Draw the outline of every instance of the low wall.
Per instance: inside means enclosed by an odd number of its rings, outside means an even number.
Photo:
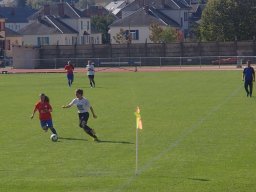
[[[39,59],[38,61],[39,55],[39,49],[31,47],[15,46],[13,46],[13,67],[17,69],[32,69],[37,68],[40,64]]]

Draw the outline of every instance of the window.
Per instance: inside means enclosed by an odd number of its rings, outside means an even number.
[[[139,30],[126,30],[126,37],[128,38],[129,33],[130,35],[132,40],[139,40]]]
[[[188,12],[184,12],[184,21],[188,21]]]
[[[91,30],[90,29],[90,21],[87,21],[87,31]]]
[[[38,37],[37,40],[37,44],[38,46],[43,45],[49,45],[49,37]]]
[[[6,40],[5,44],[6,42],[5,47],[6,50],[11,50],[11,45],[10,40]]]
[[[81,36],[81,44],[87,44],[88,42],[88,36]]]
[[[72,45],[76,45],[77,43],[77,37],[72,37]]]
[[[90,44],[94,44],[94,37],[90,37]]]
[[[81,27],[81,31],[83,28],[83,21],[81,21],[80,23]]]
[[[5,29],[5,22],[0,22],[0,31],[4,31]]]

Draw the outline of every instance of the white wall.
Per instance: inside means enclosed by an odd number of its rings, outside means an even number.
[[[5,27],[6,27],[16,32],[28,25],[30,23],[5,23]]]
[[[10,41],[10,49],[6,48],[6,51],[5,52],[7,57],[13,57],[13,46],[17,45],[16,46],[23,44],[22,43],[22,37],[20,36],[16,37],[6,37],[6,41]]]
[[[23,35],[22,41],[22,45],[33,46],[38,46],[38,42],[37,41],[38,37],[49,37],[49,45],[58,45],[56,44],[63,45],[72,45],[72,37],[77,37],[77,34],[56,34],[52,35]]]
[[[132,40],[132,43],[145,43],[147,41],[148,43],[152,43],[152,42],[149,38],[150,32],[149,27],[122,27],[122,29],[127,30],[139,30],[139,39],[137,40]],[[109,31],[109,32],[111,39],[111,43],[113,44],[117,44],[113,37],[117,35],[116,34],[120,32],[120,27],[111,27]]]
[[[31,47],[14,46],[13,49],[13,67],[17,69],[21,68],[24,69],[31,69],[36,68],[38,64],[37,63],[39,56],[39,49],[35,49]]]
[[[82,36],[84,33],[84,31],[88,31],[86,32],[91,33],[91,22],[90,18],[82,18],[78,19],[61,19],[62,21],[71,27],[79,32],[79,36]]]
[[[183,21],[182,31],[183,30],[189,29],[188,28],[188,21],[184,21],[184,12],[187,12],[188,15],[188,10],[163,10],[164,15],[165,14],[171,18],[179,24],[181,25],[181,17]]]

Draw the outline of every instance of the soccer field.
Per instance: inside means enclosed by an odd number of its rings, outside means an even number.
[[[75,81],[72,87],[68,87],[65,74],[14,74],[0,75],[1,100],[0,115],[0,146],[1,150],[0,161],[0,192],[7,192],[142,192],[255,192],[256,186],[256,143],[256,112],[256,96],[250,98],[246,97],[241,78],[242,71],[185,71],[181,72],[152,72],[97,73],[95,79],[97,88],[89,88],[88,80],[85,74],[75,73]],[[84,95],[88,98],[98,117],[97,119],[90,118],[88,124],[95,129],[101,142],[94,142],[78,125],[77,111],[75,107],[63,110],[61,106],[70,102],[75,96],[75,88],[84,88]],[[49,96],[53,111],[53,123],[60,137],[59,142],[51,142],[50,137],[50,132],[45,133],[40,127],[37,112],[33,120],[29,119],[38,97],[42,91]],[[135,176],[135,156],[136,140],[135,117],[134,112],[137,106],[140,106],[144,129],[139,131],[139,147],[138,174]]]

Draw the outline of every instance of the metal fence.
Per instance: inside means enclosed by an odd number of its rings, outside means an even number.
[[[178,67],[199,66],[197,67],[215,66],[216,68],[220,68],[224,66],[233,66],[240,67],[245,64],[247,60],[251,60],[252,64],[256,64],[256,56],[200,56],[196,57],[129,57],[107,58],[63,58],[47,59],[43,59],[29,60],[36,64],[31,68],[42,69],[55,69],[62,68],[68,63],[66,62],[70,60],[72,64],[76,67],[85,67],[90,59],[94,63],[95,67],[137,67],[163,67],[168,66]],[[14,64],[12,68],[22,68]],[[12,60],[10,60],[9,62],[11,67]],[[16,62],[20,62],[17,59]],[[23,68],[29,68],[28,66]]]

